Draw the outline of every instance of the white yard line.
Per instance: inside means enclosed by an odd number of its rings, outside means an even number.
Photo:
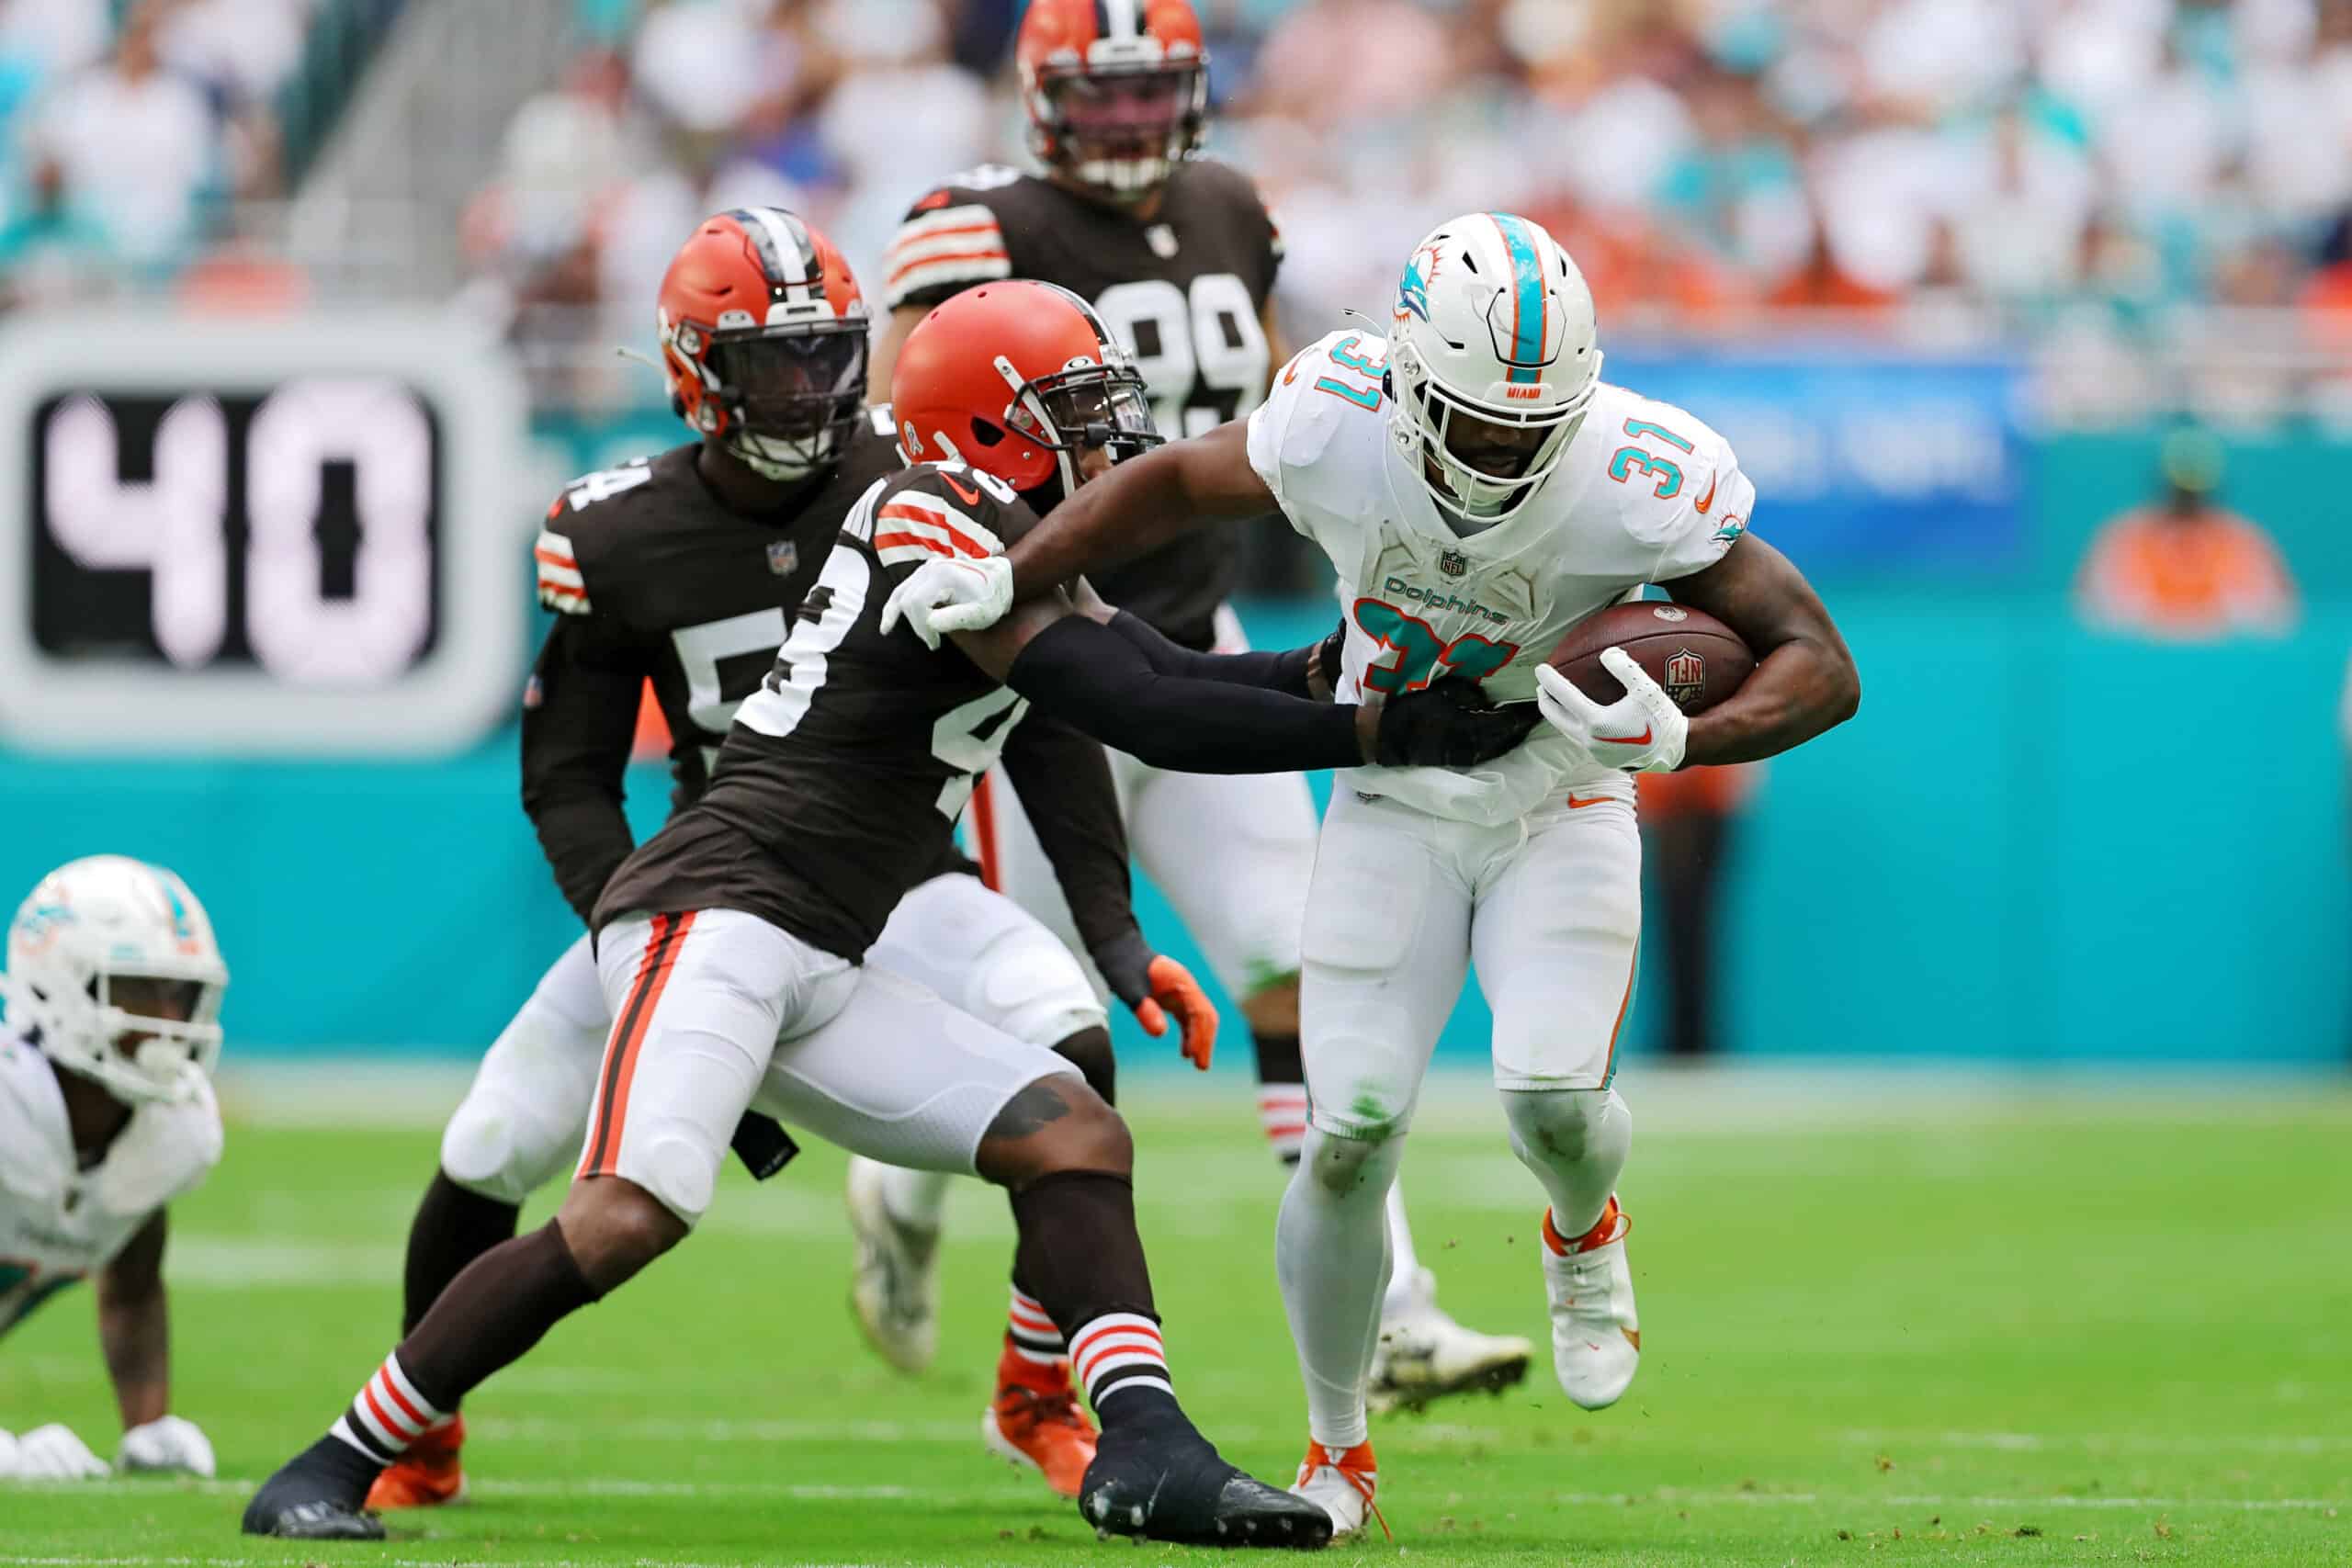
[[[2195,1436],[2170,1437],[2140,1433],[2045,1433],[2017,1431],[1981,1431],[1879,1429],[1851,1429],[1835,1435],[1839,1441],[1884,1450],[1924,1447],[1966,1448],[2035,1453],[2057,1449],[2195,1454],[2223,1451],[2314,1454],[2352,1450],[2352,1435],[2324,1435],[2201,1433]]]
[[[1769,1062],[1679,1070],[1636,1058],[1620,1080],[1637,1100],[1645,1134],[1780,1132],[1792,1125],[1828,1125],[1860,1115],[1872,1126],[1950,1127],[1957,1122],[2063,1125],[2127,1117],[2151,1126],[2227,1120],[2256,1124],[2332,1113],[2352,1121],[2352,1098],[2337,1078],[2291,1071],[2236,1073],[2221,1090],[2186,1067],[2176,1075],[2143,1065],[2125,1072],[2064,1068],[2021,1072],[1939,1065],[1904,1067],[1792,1056]],[[221,1100],[232,1123],[332,1130],[357,1125],[437,1130],[468,1089],[477,1058],[461,1056],[402,1063],[381,1054],[355,1053],[295,1058],[232,1058],[220,1074]],[[1451,1064],[1432,1075],[1416,1114],[1424,1132],[1488,1132],[1501,1150],[1504,1127],[1488,1074],[1477,1066]],[[1233,1146],[1245,1148],[1257,1137],[1247,1075],[1202,1081],[1171,1073],[1151,1075],[1151,1102],[1184,1118],[1232,1121]],[[2168,1082],[2198,1084],[2193,1096],[2166,1092]]]
[[[1997,1495],[1861,1492],[1834,1493],[1660,1488],[1640,1493],[1564,1492],[1551,1495],[1552,1500],[1571,1506],[1728,1506],[1744,1507],[1927,1508],[2015,1511],[2041,1509],[2131,1510],[2139,1509],[2333,1513],[2352,1506],[2352,1498],[2223,1498],[2187,1496]],[[759,1497],[799,1501],[897,1502],[940,1507],[1018,1506],[1041,1501],[1034,1484],[1013,1482],[991,1488],[946,1490],[895,1485],[847,1485],[746,1482],[662,1482],[627,1477],[573,1477],[549,1480],[481,1480],[470,1490],[482,1496],[523,1499]],[[239,1480],[209,1481],[119,1478],[103,1484],[66,1482],[14,1483],[6,1492],[89,1495],[97,1491],[154,1495],[186,1493],[235,1497],[251,1495],[255,1483]],[[0,1556],[0,1564],[40,1560]]]

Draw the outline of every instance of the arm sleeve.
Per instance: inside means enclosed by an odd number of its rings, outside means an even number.
[[[1001,754],[1002,766],[1023,803],[1071,912],[1080,940],[1097,959],[1112,945],[1140,934],[1132,911],[1128,843],[1113,779],[1101,745],[1052,715],[1041,712],[1027,716],[1010,732]]]
[[[522,721],[523,801],[566,901],[587,921],[605,883],[634,847],[634,837],[623,810],[624,784],[645,672],[635,650],[597,619],[565,615],[555,623],[535,665]]]
[[[1204,773],[1293,772],[1358,766],[1363,761],[1355,734],[1355,705],[1325,704],[1228,682],[1159,672],[1143,649],[1111,628],[1081,616],[1070,615],[1045,628],[1023,647],[1008,671],[1006,683],[1046,711],[1157,768]]]
[[[921,199],[902,220],[886,251],[884,298],[888,310],[934,305],[973,285],[1010,276],[1013,269],[1005,233],[993,209],[964,191],[944,186]]]
[[[1134,615],[1119,610],[1108,626],[1142,650],[1155,673],[1257,687],[1306,700],[1316,700],[1307,678],[1320,644],[1282,652],[1251,651],[1227,655],[1200,653],[1172,642]]]

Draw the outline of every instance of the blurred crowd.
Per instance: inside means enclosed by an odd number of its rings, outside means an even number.
[[[40,304],[110,287],[205,288],[218,240],[231,230],[232,202],[275,196],[282,180],[275,97],[301,64],[306,33],[319,0],[0,0],[0,306]]]
[[[1195,0],[1209,35],[1216,115],[1209,149],[1259,176],[1290,245],[1283,307],[1297,331],[1383,301],[1397,260],[1429,224],[1464,206],[1510,206],[1549,223],[1584,265],[1611,330],[1721,335],[1779,308],[1837,311],[1842,328],[1969,342],[1990,323],[2043,344],[2077,345],[2057,393],[2087,402],[2154,378],[2112,355],[2159,339],[2188,363],[2218,344],[2238,360],[2301,359],[2352,339],[2352,0]],[[486,146],[460,232],[473,302],[552,352],[605,333],[552,324],[583,306],[640,310],[674,242],[709,208],[774,200],[810,212],[869,276],[904,207],[947,173],[1023,153],[1008,53],[1022,0],[569,0],[579,49],[559,81],[521,103],[499,146]],[[274,195],[282,168],[271,98],[300,63],[305,26],[342,0],[0,0],[0,117],[7,127],[0,275],[14,299],[105,266],[146,281],[178,279],[243,198]],[[2269,417],[2280,383],[2258,374],[2244,388],[2206,378],[2201,396]],[[2344,382],[2309,375],[2296,390],[2352,418]]]
[[[1210,36],[1216,118],[1210,148],[1259,176],[1289,242],[1284,306],[1306,325],[1384,301],[1396,261],[1430,223],[1465,205],[1510,206],[1549,223],[1583,264],[1611,326],[1714,333],[1771,308],[1818,308],[1914,335],[1994,316],[2012,332],[2111,336],[2165,330],[2174,307],[2203,303],[2279,311],[2281,353],[2309,341],[2297,314],[2335,332],[2352,320],[2352,0],[1196,0]],[[580,0],[587,49],[564,85],[520,112],[469,231],[480,273],[526,302],[644,301],[671,243],[702,209],[741,200],[784,200],[813,214],[869,274],[904,206],[947,172],[1022,155],[1022,122],[1006,61],[1018,0]]]

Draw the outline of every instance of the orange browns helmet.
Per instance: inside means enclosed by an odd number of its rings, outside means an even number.
[[[707,219],[677,252],[663,277],[659,295],[660,344],[675,410],[698,434],[714,438],[764,478],[785,481],[804,477],[833,463],[862,415],[867,379],[868,311],[854,278],[838,251],[812,224],[779,208],[733,209]]]
[[[1131,204],[1151,194],[1200,144],[1207,112],[1207,59],[1202,29],[1190,0],[1031,0],[1017,37],[1016,56],[1034,152],[1047,166],[1113,201]]]
[[[1144,383],[1125,350],[1079,296],[1056,285],[1028,279],[984,284],[956,295],[929,312],[908,334],[895,364],[891,392],[902,454],[909,462],[964,462],[1038,497],[1041,512],[1079,487],[1077,461],[1087,448],[1103,447],[1114,461],[1161,443],[1152,423]]]

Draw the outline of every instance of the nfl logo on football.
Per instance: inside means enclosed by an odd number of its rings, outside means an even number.
[[[778,576],[788,576],[797,569],[797,545],[793,540],[770,541],[766,547],[767,566],[772,573]]]
[[[1702,692],[1705,679],[1703,656],[1686,649],[1676,651],[1664,664],[1664,689],[1678,707],[1685,707]]]
[[[1439,568],[1442,573],[1449,577],[1459,578],[1466,573],[1466,557],[1462,551],[1448,549],[1440,554]]]

